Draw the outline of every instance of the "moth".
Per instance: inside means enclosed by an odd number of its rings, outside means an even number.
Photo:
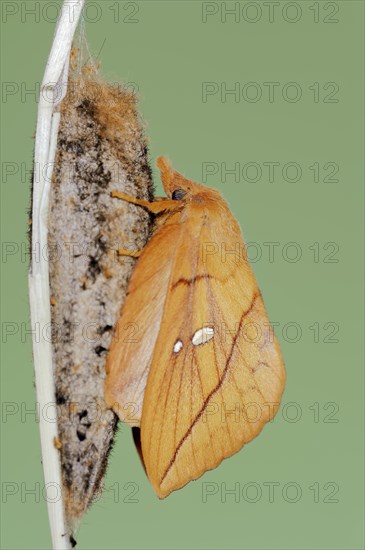
[[[285,383],[285,369],[280,349],[269,322],[261,294],[247,257],[239,225],[222,196],[218,191],[189,180],[172,168],[165,157],[159,157],[157,161],[166,197],[149,203],[115,191],[113,196],[143,208],[155,215],[156,226],[152,237],[142,251],[120,250],[121,254],[138,257],[127,291],[127,296],[117,323],[106,363],[105,395],[107,404],[125,421],[129,410],[134,412],[128,424],[140,427],[142,457],[148,477],[159,497],[163,498],[218,465],[258,435],[264,426],[277,412]]]

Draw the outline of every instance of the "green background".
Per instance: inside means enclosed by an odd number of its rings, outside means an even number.
[[[211,3],[220,11],[202,22],[202,2],[137,2],[136,23],[122,21],[136,9],[125,2],[98,2],[98,10],[90,9],[86,30],[91,50],[100,58],[104,77],[112,81],[137,82],[140,98],[140,109],[147,124],[152,165],[159,154],[168,154],[176,168],[192,179],[202,181],[203,162],[217,163],[217,174],[206,179],[207,184],[221,189],[243,229],[246,241],[253,243],[263,256],[253,264],[271,319],[279,324],[276,330],[285,358],[288,378],[281,411],[260,437],[218,468],[159,502],[141,469],[128,429],[121,428],[110,462],[105,493],[85,517],[77,537],[79,550],[110,548],[354,549],[363,548],[363,323],[363,105],[363,1],[297,2],[293,8],[281,1],[271,23],[264,3],[258,21],[252,23],[258,3],[240,2],[241,12],[236,22],[231,15],[223,23],[221,2]],[[35,394],[29,326],[27,287],[27,258],[14,248],[14,254],[2,256],[2,401],[18,404],[19,412],[2,418],[2,548],[51,548],[45,499],[26,492],[33,488],[41,492],[43,486],[38,427],[33,416],[24,412],[34,407]],[[25,247],[29,198],[29,184],[37,106],[35,95],[28,92],[41,80],[54,29],[54,2],[15,2],[20,11],[12,16],[2,13],[2,79],[6,84],[2,99],[2,242]],[[220,96],[223,82],[229,88],[255,81],[262,91],[262,98],[256,102]],[[252,161],[262,168],[262,177],[255,182],[243,177],[222,177],[221,162],[230,167],[238,162],[244,171]],[[302,89],[302,98],[294,103],[283,99],[283,86],[295,81]],[[215,82],[219,92],[202,101],[202,82]],[[296,183],[291,172],[282,171],[284,164],[296,162],[303,173]],[[269,182],[266,162],[279,162],[273,182]],[[337,181],[323,181],[332,169],[328,162],[338,165]],[[279,82],[271,103],[264,82]],[[217,491],[203,502],[202,494],[206,481]],[[338,91],[329,103],[327,82],[336,82]],[[279,243],[270,262],[268,242]],[[302,12],[297,23],[285,21],[293,18],[298,5]],[[273,498],[269,497],[268,482],[277,483]],[[236,486],[240,495],[224,494],[224,487],[231,489]],[[320,166],[319,181],[315,181],[312,165]],[[20,330],[15,335],[7,335],[11,323]],[[299,261],[289,261],[297,249],[302,252]],[[25,9],[41,9],[39,19]],[[154,168],[157,193],[163,192]],[[313,83],[318,82],[319,98],[314,97]],[[14,484],[14,495],[8,495],[10,483]],[[8,175],[9,165],[19,172]],[[296,342],[295,333],[299,325],[301,332]]]

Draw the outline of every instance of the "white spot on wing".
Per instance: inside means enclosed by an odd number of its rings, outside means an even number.
[[[203,327],[195,332],[192,339],[192,343],[194,346],[198,346],[206,343],[214,337],[214,328],[210,327]]]
[[[175,344],[174,345],[173,349],[174,353],[177,353],[182,349],[183,345],[182,341],[181,340],[177,340]]]

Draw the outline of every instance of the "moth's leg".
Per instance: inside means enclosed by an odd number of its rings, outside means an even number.
[[[137,251],[133,251],[125,249],[118,249],[117,251],[118,255],[120,255],[132,257],[137,258],[141,255],[142,251],[143,250]]]
[[[140,199],[135,198],[123,193],[117,191],[113,191],[111,194],[112,197],[121,199],[133,204],[141,206],[145,208],[149,211],[156,214],[168,210],[173,210],[178,209],[182,201],[173,200],[165,199],[161,199],[154,202],[150,202],[146,200]]]
[[[146,208],[150,208],[148,207],[154,204],[145,200],[136,198],[120,192],[116,191],[112,191],[111,196],[114,198],[118,198],[133,204],[142,206]]]

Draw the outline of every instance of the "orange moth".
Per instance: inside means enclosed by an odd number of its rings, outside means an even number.
[[[279,346],[269,323],[261,294],[247,258],[239,225],[219,192],[189,180],[171,168],[164,157],[159,157],[157,163],[167,198],[149,202],[115,192],[114,196],[144,208],[156,215],[156,226],[153,236],[141,252],[119,251],[124,254],[138,257],[107,359],[105,395],[107,404],[124,420],[130,415],[129,424],[140,427],[142,455],[147,474],[158,496],[162,498],[220,464],[222,460],[234,454],[256,436],[277,411],[285,383],[285,370]]]

